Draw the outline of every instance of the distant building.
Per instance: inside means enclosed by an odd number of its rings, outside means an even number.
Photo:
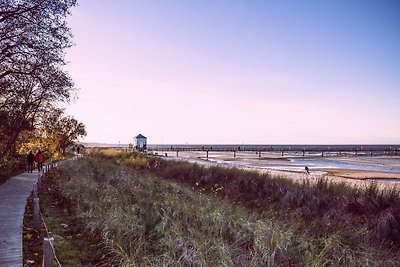
[[[137,150],[142,151],[147,149],[147,138],[141,134],[140,134],[135,137],[134,138],[134,148]]]

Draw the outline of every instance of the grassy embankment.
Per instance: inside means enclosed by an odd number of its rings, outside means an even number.
[[[15,157],[17,158],[0,159],[0,185],[8,180],[14,176],[26,171],[27,169],[27,165],[25,157]]]
[[[54,239],[56,247],[56,255],[62,263],[62,266],[93,266],[98,262],[101,257],[101,252],[97,251],[97,246],[100,241],[100,237],[90,234],[85,231],[85,223],[80,220],[76,214],[76,210],[71,202],[63,196],[60,186],[62,185],[60,170],[53,169],[45,175],[47,176],[43,181],[39,191],[40,202],[40,206],[42,214],[45,219],[46,226],[42,221],[40,231],[35,230],[33,226],[33,199],[31,195],[28,199],[24,217],[23,240],[23,249],[24,267],[42,267],[43,245],[43,238],[47,236],[47,230]]]
[[[315,184],[305,183],[299,184],[287,179],[239,170],[220,167],[206,167],[184,162],[167,161],[134,153],[123,153],[104,150],[78,160],[67,163],[54,175],[52,181],[62,189],[59,193],[71,216],[86,229],[84,234],[101,240],[96,249],[103,252],[102,264],[106,266],[267,266],[395,266],[399,264],[400,226],[400,200],[398,190],[380,192],[373,184],[366,190],[356,189],[343,184],[332,184],[321,180]],[[66,240],[61,237],[56,242],[56,248]]]

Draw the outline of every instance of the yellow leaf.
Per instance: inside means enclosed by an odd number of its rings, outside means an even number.
[[[31,239],[33,235],[30,233],[26,233],[25,235],[25,239],[31,240],[29,239]]]

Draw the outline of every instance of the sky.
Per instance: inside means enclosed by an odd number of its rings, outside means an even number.
[[[129,144],[140,133],[146,136],[150,144],[400,144],[400,1],[378,0],[295,1],[241,0],[145,0],[82,0],[71,11],[68,21],[75,45],[66,51],[67,69],[77,88],[76,99],[67,106],[67,113],[85,124],[88,134],[82,141]]]

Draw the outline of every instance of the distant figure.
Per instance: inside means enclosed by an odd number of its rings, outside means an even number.
[[[308,166],[305,166],[305,170],[307,174],[310,174]]]
[[[80,154],[80,147],[78,146],[76,150],[78,155]]]
[[[45,160],[45,156],[43,152],[40,150],[39,150],[36,155],[36,158],[37,166],[39,173],[43,168],[43,164]]]
[[[33,153],[32,152],[31,150],[27,156],[28,170],[28,172],[32,173],[33,172],[35,157]]]

